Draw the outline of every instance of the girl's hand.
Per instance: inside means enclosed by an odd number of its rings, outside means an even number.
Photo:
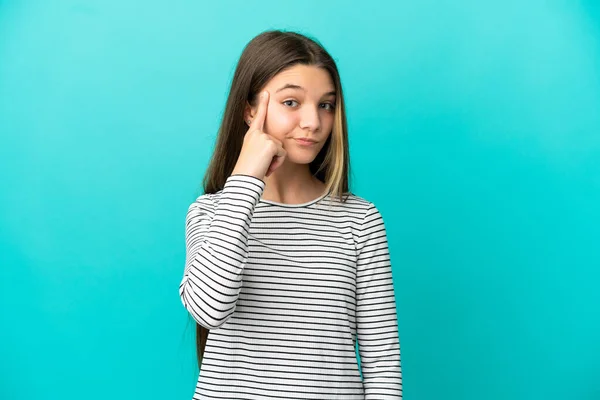
[[[283,163],[287,153],[283,148],[281,141],[268,134],[263,131],[267,113],[267,108],[269,100],[269,91],[263,91],[259,99],[259,103],[257,113],[248,130],[244,137],[242,148],[232,174],[242,174],[254,176],[262,180],[267,177]]]

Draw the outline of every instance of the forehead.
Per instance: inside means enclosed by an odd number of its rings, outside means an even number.
[[[287,85],[296,85],[304,88],[309,95],[321,96],[329,92],[335,91],[334,84],[329,74],[325,69],[313,66],[300,65],[296,65],[280,72],[269,81],[265,87],[274,96],[275,92]],[[280,93],[298,91],[303,91],[299,89],[286,89]]]

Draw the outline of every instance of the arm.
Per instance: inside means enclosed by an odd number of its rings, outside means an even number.
[[[181,301],[197,323],[208,329],[213,329],[222,326],[234,312],[241,287],[243,269],[247,261],[248,251],[247,241],[250,223],[254,210],[264,189],[265,182],[253,176],[236,174],[228,177],[218,202],[214,201],[210,195],[203,195],[190,205],[186,217],[185,235],[186,247],[186,258],[184,275],[179,287]]]
[[[375,205],[371,203],[364,217],[360,235],[357,240],[357,330],[365,396],[365,400],[398,400],[402,398],[402,382],[398,325],[391,266],[386,231],[382,217]]]

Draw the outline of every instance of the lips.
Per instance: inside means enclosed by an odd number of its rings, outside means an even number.
[[[305,138],[295,138],[295,140],[303,142],[312,143],[316,143],[316,140]]]
[[[295,139],[296,143],[300,146],[307,147],[312,147],[316,145],[316,143],[317,142],[303,139]]]

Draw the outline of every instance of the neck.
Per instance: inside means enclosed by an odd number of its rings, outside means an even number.
[[[269,177],[265,177],[265,187],[261,198],[277,202],[290,204],[307,202],[321,195],[324,189],[324,184],[311,174],[308,164],[284,163],[272,173]]]

